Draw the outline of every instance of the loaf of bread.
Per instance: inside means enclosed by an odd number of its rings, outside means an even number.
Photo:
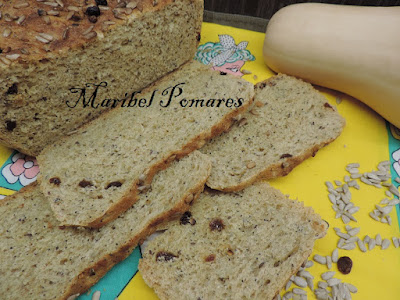
[[[151,191],[141,194],[137,203],[117,219],[100,229],[74,228],[59,228],[56,220],[47,201],[35,183],[12,196],[6,198],[0,202],[0,251],[1,255],[0,274],[0,283],[1,299],[11,300],[30,299],[66,299],[71,295],[82,294],[101,278],[113,265],[127,257],[138,243],[154,231],[156,225],[180,212],[187,210],[190,202],[197,198],[203,189],[206,179],[210,172],[211,164],[205,155],[196,151],[178,162],[173,162],[169,168],[158,173],[154,178]]]
[[[200,36],[203,11],[203,0],[197,0],[50,0],[46,1],[26,0],[13,0],[0,2],[0,118],[0,142],[9,147],[17,149],[27,154],[36,156],[43,148],[111,107],[115,99],[130,98],[133,91],[138,91],[189,60],[194,56]],[[110,99],[108,106],[105,99]]]
[[[206,184],[213,189],[225,191],[233,191],[242,189],[258,179],[268,179],[286,175],[296,166],[309,157],[314,156],[319,149],[330,143],[340,135],[345,124],[344,120],[322,95],[309,84],[290,76],[280,74],[256,85],[255,90],[254,107],[227,133],[215,138],[200,150],[210,156],[213,164],[212,173]]]
[[[181,157],[204,145],[205,141],[227,129],[232,123],[234,117],[246,110],[251,103],[254,93],[253,86],[242,79],[212,70],[196,61],[192,61],[148,88],[140,96],[148,107],[118,107],[106,113],[79,129],[76,133],[58,141],[42,151],[38,158],[40,168],[39,181],[44,195],[48,198],[57,218],[64,225],[72,225],[90,227],[100,227],[116,217],[131,206],[137,200],[137,193],[150,187],[154,173],[165,167],[168,162],[176,157]]]
[[[304,206],[301,202],[289,200],[282,194],[265,183],[258,183],[236,193],[204,192],[188,211],[183,214],[180,219],[170,223],[165,231],[149,241],[142,251],[143,258],[139,263],[139,269],[146,283],[153,288],[160,299],[185,299],[220,300],[231,299],[272,300],[312,252],[315,239],[324,237],[328,225],[310,208]]]

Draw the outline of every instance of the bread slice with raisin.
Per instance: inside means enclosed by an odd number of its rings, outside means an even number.
[[[132,92],[139,91],[193,58],[199,42],[203,15],[203,0],[156,0],[124,1],[116,0],[100,1],[64,0],[60,1],[13,0],[1,2],[0,33],[0,143],[33,156],[38,155],[43,148],[96,117],[109,108],[100,106],[104,99],[122,99],[130,96]],[[84,89],[88,106],[84,107],[80,89]],[[104,85],[98,89],[93,105],[90,101],[97,85]]]
[[[113,265],[127,257],[138,243],[154,231],[156,225],[180,212],[187,210],[190,202],[197,198],[203,189],[206,179],[210,173],[211,163],[205,155],[196,151],[188,156],[172,163],[170,167],[158,173],[153,180],[152,189],[140,195],[138,202],[113,222],[99,229],[77,228],[68,227],[60,228],[59,223],[54,217],[48,202],[35,183],[0,202],[0,250],[1,256],[0,275],[4,280],[0,280],[1,299],[12,300],[23,299],[67,299],[71,295],[82,294],[101,278]]]
[[[212,173],[207,182],[208,187],[224,191],[233,191],[242,189],[259,179],[268,179],[286,175],[295,167],[307,158],[315,155],[318,150],[336,139],[340,134],[345,124],[345,120],[339,115],[336,109],[329,104],[324,96],[307,83],[290,76],[280,74],[256,85],[254,107],[227,133],[215,138],[200,150],[211,157],[213,165]]]
[[[199,299],[205,300],[230,299],[272,300],[311,253],[316,239],[324,237],[328,225],[311,208],[305,207],[300,202],[289,200],[282,194],[265,183],[258,183],[239,192],[234,193],[204,192],[188,211],[180,219],[170,223],[164,232],[149,241],[142,251],[143,258],[139,263],[139,269],[146,283],[154,289],[161,300]]]
[[[206,141],[230,127],[235,117],[247,109],[251,103],[254,93],[253,86],[245,80],[211,70],[208,66],[192,61],[148,88],[139,95],[137,105],[129,108],[129,102],[103,115],[80,129],[76,133],[65,138],[44,149],[37,159],[40,167],[39,181],[44,195],[48,198],[57,218],[62,224],[91,227],[99,227],[114,219],[136,201],[138,192],[150,187],[153,175],[176,157],[181,157],[202,146]],[[138,107],[140,101],[148,103],[143,107]]]

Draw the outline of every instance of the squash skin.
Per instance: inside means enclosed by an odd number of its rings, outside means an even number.
[[[400,7],[363,7],[331,4],[303,3],[288,6],[278,11],[271,19],[267,28],[263,51],[265,63],[274,71],[284,73],[298,77],[315,84],[344,92],[360,100],[372,108],[395,126],[400,127]]]

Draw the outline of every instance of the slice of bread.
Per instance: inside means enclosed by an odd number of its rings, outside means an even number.
[[[47,201],[35,183],[17,193],[4,199],[0,203],[0,251],[1,255],[0,274],[0,289],[2,293],[1,299],[11,300],[28,299],[66,299],[72,295],[83,293],[101,278],[113,265],[127,257],[138,243],[155,230],[155,226],[178,213],[182,213],[189,207],[188,203],[197,198],[203,189],[211,168],[211,163],[205,155],[196,151],[190,155],[172,163],[170,167],[155,175],[151,190],[140,195],[139,201],[131,208],[111,223],[99,229],[77,228],[68,227],[60,228]]]
[[[214,189],[225,191],[234,191],[242,189],[258,179],[268,179],[286,175],[296,166],[309,157],[314,156],[319,149],[336,139],[340,134],[345,124],[344,120],[328,102],[322,94],[317,91],[309,84],[290,76],[280,74],[256,85],[254,107],[227,133],[215,138],[200,150],[211,157],[213,165],[212,173],[207,182],[208,186]]]
[[[208,66],[192,61],[148,88],[138,97],[153,103],[148,107],[120,107],[116,108],[83,127],[74,134],[46,148],[38,157],[40,169],[39,181],[44,195],[48,198],[57,218],[63,224],[90,227],[101,227],[127,209],[136,201],[138,192],[148,187],[155,172],[165,167],[168,162],[176,157],[181,157],[204,145],[205,141],[229,128],[233,122],[233,118],[248,108],[252,101],[254,91],[252,85],[242,79],[210,70]],[[181,104],[192,99],[200,99],[205,102],[203,108],[197,101],[198,107],[182,107]],[[205,107],[206,102],[221,103],[219,107]],[[170,94],[174,95],[168,107]],[[173,86],[179,85],[173,92]]]
[[[22,1],[1,1],[0,33],[0,143],[33,156],[38,155],[43,148],[102,113],[107,107],[94,108],[90,105],[84,108],[81,100],[75,107],[80,94],[79,89],[86,88],[86,101],[89,101],[95,89],[94,84],[107,83],[107,87],[99,87],[94,106],[99,105],[104,98],[121,99],[135,91],[140,90],[193,58],[199,41],[203,14],[203,0],[156,0],[125,1],[115,0],[101,1],[98,7],[94,1],[71,0],[53,1],[26,0]],[[88,13],[88,6],[92,11],[99,13],[97,17]],[[70,92],[74,87],[78,93]]]
[[[211,299],[232,299],[271,300],[280,290],[312,252],[315,239],[323,237],[326,233],[327,225],[311,208],[305,207],[300,202],[290,200],[266,183],[258,183],[239,192],[233,193],[205,192],[181,218],[171,223],[166,230],[148,242],[146,248],[142,252],[143,258],[139,263],[139,269],[146,283],[155,290],[156,294],[163,300],[196,299],[206,300]]]

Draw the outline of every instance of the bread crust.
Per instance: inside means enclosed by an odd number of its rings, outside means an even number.
[[[189,142],[181,149],[168,154],[162,159],[154,163],[150,168],[146,170],[146,179],[145,184],[150,184],[155,174],[161,170],[165,169],[175,158],[180,158],[202,147],[207,141],[216,136],[229,129],[234,122],[236,116],[246,111],[253,102],[254,94],[239,107],[226,114],[223,118],[208,131],[199,134]],[[135,180],[128,192],[124,194],[119,202],[112,204],[103,216],[91,219],[88,223],[78,225],[83,227],[97,228],[101,227],[116,218],[136,202],[138,198],[138,192],[139,180]],[[53,144],[45,148],[38,157],[39,166],[43,160],[44,161],[48,151],[52,151],[70,137],[65,136]],[[80,127],[79,132],[84,132],[86,128],[90,127],[93,122],[101,122],[106,119],[112,114],[117,113],[114,109],[104,113],[96,119]],[[169,81],[168,75],[159,81],[154,83],[143,90],[143,93],[151,92],[157,86]],[[191,64],[198,64],[201,69],[208,70],[208,66],[203,66],[198,63],[192,61],[185,64],[176,70],[177,72]],[[41,173],[39,173],[38,180],[42,186],[43,180]],[[71,224],[65,223],[66,226],[76,226],[76,224]],[[41,187],[42,193],[45,189]]]
[[[105,254],[99,259],[95,261],[90,265],[84,267],[74,279],[65,283],[65,286],[68,285],[65,290],[60,290],[60,295],[54,299],[62,300],[66,300],[71,296],[84,293],[107,273],[114,265],[127,257],[139,243],[143,241],[148,236],[157,230],[157,226],[165,222],[179,214],[181,214],[187,210],[192,202],[196,200],[200,195],[204,188],[205,182],[211,171],[211,163],[206,156],[202,156],[202,160],[195,162],[198,163],[202,162],[200,175],[197,183],[191,184],[190,188],[184,191],[181,198],[174,201],[175,204],[170,209],[159,214],[148,222],[147,224],[143,224],[142,228],[138,234],[129,238],[115,250]],[[17,197],[21,198],[39,188],[37,181],[25,187],[18,192],[1,200],[0,201],[0,207],[12,201]],[[81,234],[77,230],[75,234]],[[62,265],[59,270],[62,271]]]
[[[31,156],[37,156],[43,148],[109,109],[111,107],[84,107],[81,103],[73,108],[67,106],[66,102],[77,99],[79,94],[71,94],[70,89],[87,87],[87,94],[91,94],[94,89],[92,85],[107,82],[108,86],[99,93],[97,101],[107,98],[112,99],[121,99],[133,92],[141,90],[167,73],[174,70],[192,58],[200,40],[203,6],[203,0],[133,0],[128,4],[124,1],[108,0],[108,6],[100,6],[100,13],[95,23],[91,23],[86,12],[88,7],[97,7],[93,1],[86,5],[84,0],[59,0],[51,4],[63,3],[64,7],[46,5],[47,1],[25,0],[17,1],[13,0],[5,3],[0,9],[3,16],[0,20],[0,115],[3,120],[0,124],[0,143]],[[7,21],[10,16],[25,16],[24,21],[20,24]],[[66,19],[71,11],[81,20]],[[51,10],[59,12],[60,16],[50,16],[46,13]],[[12,32],[7,38],[3,33],[3,28]],[[51,20],[48,25],[42,20],[48,16]],[[15,9],[25,2],[30,6]],[[43,41],[44,37],[50,39],[48,43]],[[44,11],[43,15],[39,16],[39,11]],[[174,19],[178,25],[171,24]],[[67,31],[67,38],[62,38]],[[118,7],[126,5],[132,7]]]
[[[102,35],[112,34],[113,28],[139,17],[143,14],[161,10],[174,0],[140,0],[133,8],[122,7],[117,0],[108,0],[106,6],[98,6],[93,2],[78,0],[62,0],[63,7],[58,3],[51,5],[33,0],[16,1],[12,0],[3,2],[0,9],[4,17],[0,19],[0,28],[9,29],[10,35],[0,34],[0,44],[3,51],[0,55],[0,68],[13,68],[19,65],[26,66],[40,63],[44,60],[50,61],[55,58],[74,54],[71,50],[81,51],[91,44],[101,43],[101,39],[84,37],[88,34],[83,34],[89,27],[93,26],[92,31],[102,39]],[[98,7],[99,14],[96,18],[96,22],[90,21],[90,16],[87,12],[88,7]],[[14,61],[7,57],[14,54],[19,55]],[[10,60],[10,66],[3,62]],[[18,20],[23,16],[23,21],[19,23]],[[43,40],[49,39],[48,44]],[[49,22],[45,23],[47,18]]]
[[[157,230],[157,225],[161,223],[166,222],[172,218],[178,213],[182,213],[189,209],[190,205],[184,201],[193,194],[193,201],[195,201],[200,195],[204,188],[205,180],[193,188],[189,190],[181,200],[181,202],[174,207],[171,211],[165,213],[151,223],[146,225],[142,232],[133,238],[119,249],[113,253],[110,253],[106,255],[99,261],[88,267],[80,273],[80,275],[73,280],[69,288],[60,298],[60,300],[67,300],[70,295],[81,294],[86,291],[98,281],[117,263],[125,259],[134,249],[138,244]],[[93,273],[93,269],[95,271],[95,275],[91,276],[89,275]],[[209,167],[209,173],[211,170],[211,164]]]
[[[223,180],[218,181],[216,176],[213,173],[206,184],[211,188],[226,192],[230,192],[239,191],[259,180],[267,180],[288,175],[293,169],[305,160],[316,155],[319,150],[336,140],[345,125],[345,121],[338,113],[335,117],[336,123],[334,129],[338,131],[332,138],[327,136],[317,141],[313,141],[313,145],[307,149],[305,149],[299,153],[283,154],[279,159],[262,166],[257,172],[251,175],[246,173],[246,176],[238,177],[236,182],[223,183]],[[300,79],[281,74],[279,74],[255,85],[255,99],[256,105],[261,98],[257,99],[257,90],[262,90],[267,86],[274,87],[280,80],[296,81],[301,84],[304,89],[308,89],[310,93],[319,93],[309,84]],[[233,131],[231,137],[233,136],[239,140],[252,139],[254,134],[260,134],[259,132],[255,133],[248,130],[243,133],[238,130],[237,136]],[[274,125],[269,125],[270,120],[266,120],[261,123],[252,116],[252,110],[244,117],[249,118],[248,122],[254,121],[258,121],[261,129],[269,130]],[[321,105],[322,109],[326,110],[330,110],[337,113],[336,108],[318,98],[314,105]],[[210,145],[210,149],[206,147],[202,149],[202,153],[212,155],[211,149],[216,152],[212,147],[213,140]],[[217,137],[214,142],[221,148],[221,144]],[[221,140],[227,142],[232,141],[221,136]],[[269,118],[264,110],[265,115],[256,118]],[[263,161],[260,157],[261,162],[254,160],[257,166]],[[256,147],[249,146],[254,152]],[[259,135],[255,140],[260,142]],[[218,164],[218,156],[215,156],[215,159]],[[261,105],[261,109],[265,109],[260,101]],[[234,131],[236,128],[234,127],[230,130]],[[286,109],[282,108],[283,114]],[[293,97],[297,96],[293,92]],[[284,138],[285,133],[281,133]],[[220,166],[215,166],[216,170]],[[227,172],[231,170],[223,169]],[[287,104],[281,104],[282,107]],[[298,126],[304,125],[299,123]],[[223,165],[226,166],[225,160]],[[264,107],[268,108],[268,104]],[[286,97],[290,98],[292,95]]]
[[[238,184],[234,186],[225,187],[211,184],[206,184],[211,188],[216,189],[225,192],[232,192],[239,191],[249,186],[255,182],[262,180],[267,180],[288,175],[294,168],[310,157],[314,157],[319,150],[334,141],[336,139],[331,139],[323,143],[316,145],[310,149],[308,149],[301,154],[293,157],[287,158],[281,163],[277,163],[267,167],[261,172],[247,179],[242,181]]]
[[[158,297],[163,300],[172,299],[176,292],[177,288],[174,288],[170,293],[169,284],[177,278],[182,278],[182,285],[193,279],[193,275],[188,273],[192,268],[194,273],[196,272],[195,267],[202,268],[202,272],[207,272],[205,278],[215,278],[213,268],[204,267],[204,262],[199,258],[206,253],[216,253],[217,260],[222,259],[224,251],[221,250],[221,244],[229,243],[229,249],[233,249],[233,254],[237,248],[239,253],[246,248],[246,242],[240,241],[241,247],[234,243],[237,237],[232,233],[221,236],[210,235],[206,235],[205,231],[209,230],[207,225],[213,217],[219,216],[222,220],[234,220],[246,215],[247,212],[238,209],[240,207],[232,204],[235,209],[230,210],[228,202],[224,202],[225,206],[216,204],[218,200],[213,201],[212,197],[208,199],[202,198],[189,210],[197,221],[193,226],[200,226],[195,230],[186,228],[180,224],[178,220],[169,223],[166,229],[167,238],[163,238],[162,235],[151,240],[143,254],[143,258],[139,262],[139,269],[146,283],[156,291]],[[248,299],[275,299],[272,297],[266,297],[265,290],[271,289],[267,293],[275,293],[274,297],[280,292],[292,275],[296,274],[298,270],[311,254],[314,241],[326,235],[327,231],[327,225],[311,208],[292,200],[288,200],[296,204],[296,208],[302,210],[301,214],[308,220],[312,234],[304,241],[300,240],[300,243],[305,242],[307,246],[301,246],[301,252],[299,249],[295,250],[296,256],[296,262],[291,261],[290,272],[284,273],[272,270],[271,272],[276,272],[279,284],[273,288],[260,284],[260,291],[247,291],[247,297],[242,297]],[[188,292],[178,297],[183,299],[188,298],[189,293],[192,297],[207,294],[206,299],[210,295],[203,290],[210,291],[206,282],[199,283],[199,294],[193,291],[193,286],[188,287]],[[179,253],[178,261],[157,261],[157,252],[162,251],[175,253]],[[268,192],[271,196],[270,201],[274,199],[284,203],[284,196],[275,189],[269,189]],[[227,297],[236,298],[232,295],[223,293],[230,288],[220,289],[214,298],[223,299]],[[249,198],[239,198],[240,193],[232,193],[231,202],[235,204],[238,201],[248,202]],[[227,279],[231,280],[240,274],[234,274],[234,262],[232,268],[227,272],[221,271],[217,277],[223,274],[230,274]],[[244,257],[240,257],[239,261],[245,258],[249,266],[254,266],[255,257],[251,255]],[[202,253],[201,248],[193,246],[189,250],[183,247],[188,244],[193,245],[202,245],[207,249]],[[262,280],[269,277],[260,277],[251,277],[249,281],[263,282]],[[238,224],[229,224],[227,221],[226,228],[220,231],[230,230],[230,227],[237,228]],[[255,224],[260,225],[262,219],[257,215],[259,222],[255,221],[249,228],[258,228]],[[213,190],[209,193],[225,196],[223,192]],[[170,243],[180,236],[176,246]],[[215,266],[218,270],[223,268],[224,264]],[[261,252],[265,249],[260,246],[257,251]],[[172,278],[166,278],[171,271]],[[251,234],[247,233],[249,240],[251,240]],[[221,281],[220,285],[224,286],[225,281]],[[260,187],[266,183],[257,183]],[[290,257],[292,254],[288,252],[286,257]],[[213,210],[213,202],[217,209]],[[243,235],[246,235],[242,228],[241,230]],[[216,240],[222,239],[222,242],[213,241]],[[257,265],[261,262],[257,258]],[[233,197],[238,196],[240,201]],[[237,284],[230,282],[231,286]],[[253,201],[254,194],[250,199]],[[183,248],[182,253],[178,251]],[[237,208],[237,215],[234,213]],[[263,204],[259,208],[261,211]],[[188,264],[192,267],[187,268]],[[296,238],[295,234],[292,238]]]

